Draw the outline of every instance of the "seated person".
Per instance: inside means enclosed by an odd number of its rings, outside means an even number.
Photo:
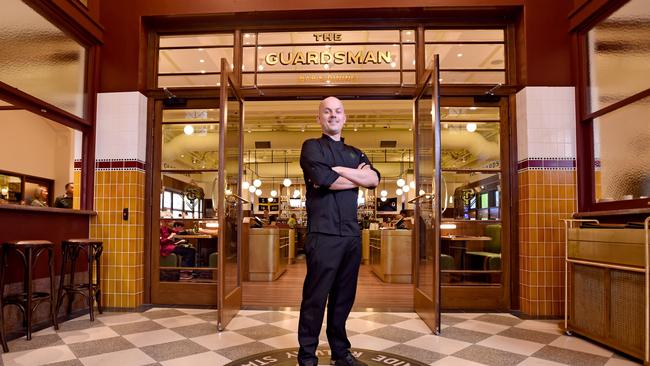
[[[48,207],[48,191],[46,187],[42,186],[38,186],[35,190],[34,196],[31,202],[31,206],[44,207]]]
[[[413,222],[411,217],[409,217],[407,210],[402,209],[393,222],[392,222],[396,230],[397,229],[411,229],[413,226]]]
[[[292,213],[290,217],[287,222],[288,226],[292,229],[296,227],[297,223],[297,218],[295,213]]]
[[[70,182],[65,185],[65,193],[61,196],[56,197],[54,204],[54,207],[61,208],[66,208],[70,209],[73,208],[74,183]]]
[[[181,256],[181,267],[195,267],[195,259],[196,249],[190,245],[184,240],[175,237],[184,231],[184,223],[179,221],[174,222],[171,229],[163,222],[161,220],[160,231],[160,255],[165,257],[172,253],[176,254]]]

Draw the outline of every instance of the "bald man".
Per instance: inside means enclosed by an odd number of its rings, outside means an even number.
[[[306,204],[308,222],[307,227],[306,254],[307,272],[304,284],[298,331],[299,349],[298,359],[299,365],[318,366],[318,359],[315,354],[327,302],[327,336],[331,351],[333,366],[365,366],[363,362],[356,359],[350,352],[351,345],[347,337],[345,324],[354,302],[361,256],[361,244],[360,231],[357,219],[357,200],[359,187],[374,188],[379,184],[380,175],[363,152],[356,148],[345,144],[341,134],[346,118],[342,102],[334,97],[329,97],[320,102],[317,120],[322,130],[322,136],[317,139],[307,139],[302,146],[300,161],[307,189]]]

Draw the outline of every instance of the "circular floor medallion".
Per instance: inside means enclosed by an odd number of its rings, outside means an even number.
[[[225,366],[296,366],[298,350],[295,348],[289,348],[285,349],[280,349],[245,357],[229,363]],[[426,364],[415,360],[388,352],[353,348],[352,352],[355,357],[371,366],[425,366]],[[319,348],[316,355],[319,359],[319,365],[330,365],[331,356],[331,352],[329,348]]]

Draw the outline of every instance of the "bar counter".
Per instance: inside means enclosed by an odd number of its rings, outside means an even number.
[[[286,271],[289,255],[289,229],[273,227],[266,227],[262,228],[249,228],[249,281],[273,281],[280,277]]]
[[[396,283],[412,283],[412,231],[400,229],[388,229],[386,230],[369,230],[369,257],[371,269],[383,282]]]

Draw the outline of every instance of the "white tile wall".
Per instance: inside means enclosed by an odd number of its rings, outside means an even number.
[[[528,87],[523,89],[516,95],[517,111],[517,131],[518,157],[519,161],[531,158],[575,158],[575,92],[573,87]]]
[[[97,102],[96,159],[134,159],[145,161],[146,153],[146,132],[147,110],[147,98],[139,92],[120,92],[118,93],[98,93]]]

